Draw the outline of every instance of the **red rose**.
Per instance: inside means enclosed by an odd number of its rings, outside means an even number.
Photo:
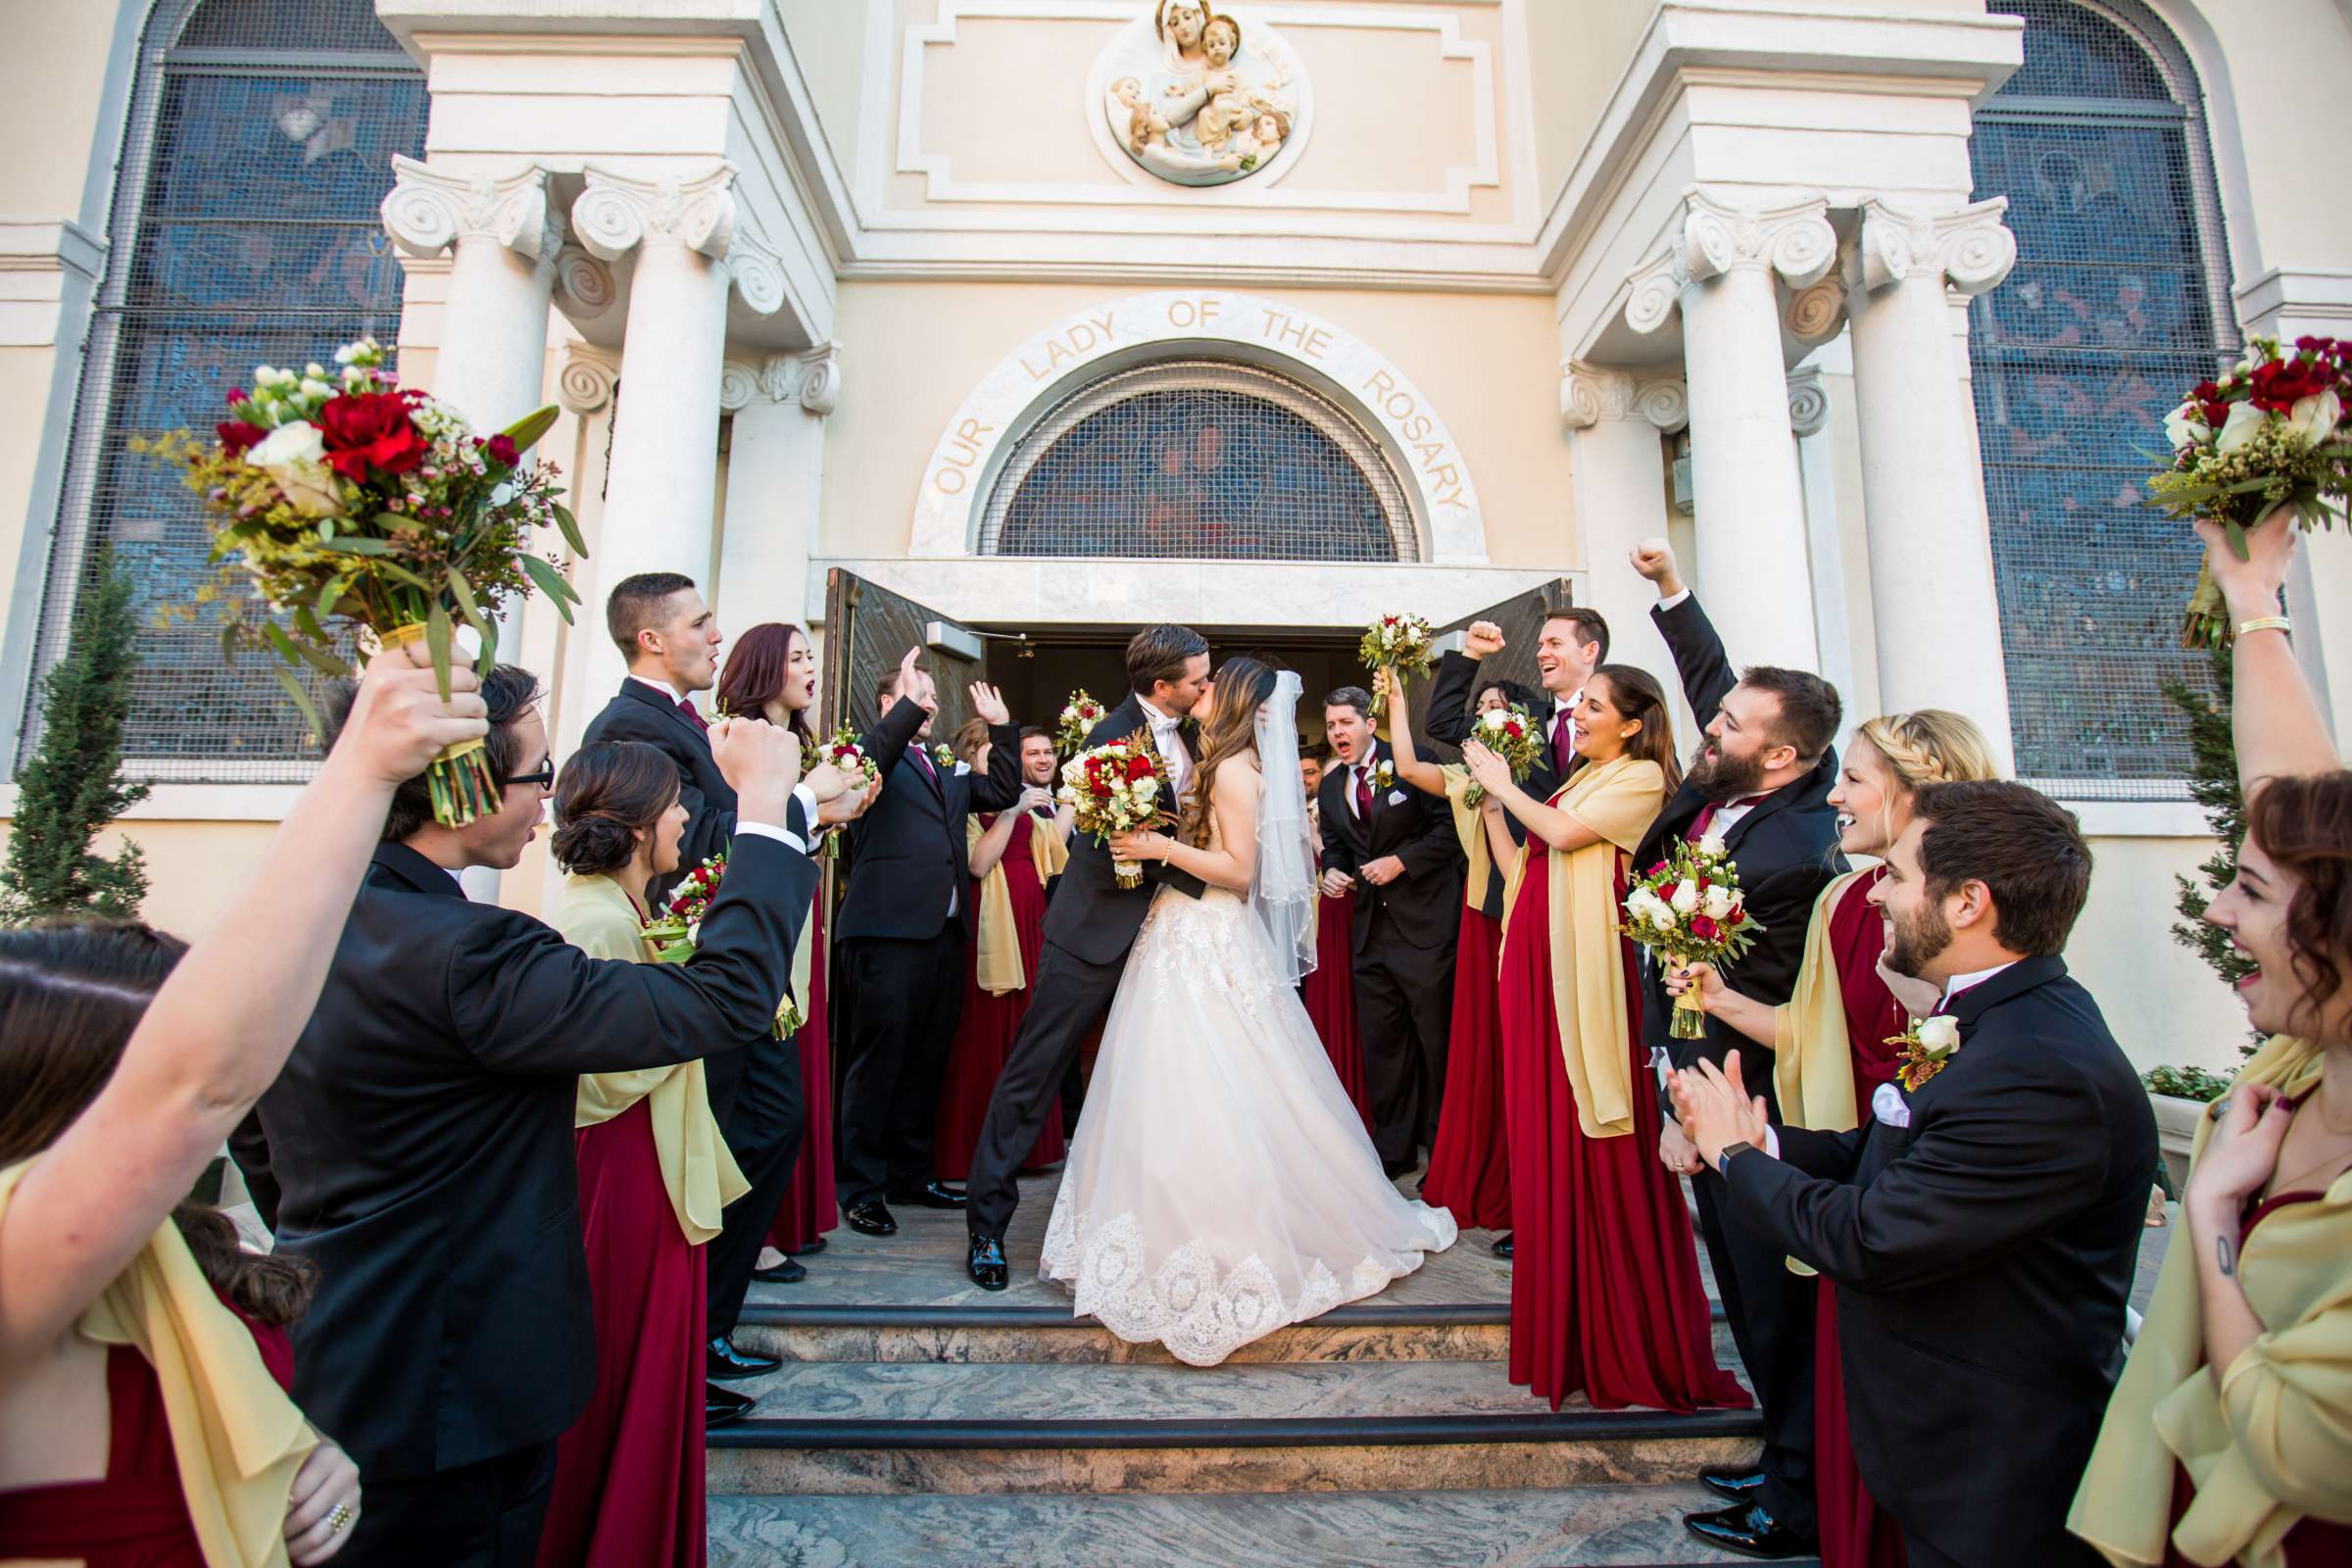
[[[386,474],[404,473],[421,465],[429,451],[428,444],[410,419],[406,398],[396,393],[352,393],[335,397],[322,406],[316,419],[321,430],[328,464],[354,482],[367,482],[371,467]]]
[[[1702,874],[1695,879],[1694,884],[1695,888],[1702,893],[1710,887],[1710,880]]]
[[[2300,398],[2316,395],[2329,386],[2333,378],[2323,367],[2299,360],[2266,362],[2254,369],[2250,377],[2252,403],[2265,411],[2285,412]]]
[[[1152,776],[1153,769],[1152,761],[1149,758],[1139,756],[1130,760],[1127,766],[1126,775],[1129,780],[1139,780]]]
[[[2217,429],[2227,421],[2229,405],[2226,401],[2215,400],[2204,403],[2201,411],[2202,420],[2209,428]]]
[[[1098,778],[1092,781],[1091,790],[1096,797],[1102,799],[1109,799],[1113,794],[1113,787],[1110,782]]]
[[[1728,925],[1735,928],[1744,923],[1746,919],[1744,912],[1743,903],[1735,902],[1728,912],[1727,917]]]
[[[267,432],[252,423],[240,420],[233,420],[217,424],[216,429],[222,446],[231,453],[240,455],[266,438]]]
[[[509,468],[518,466],[519,454],[512,438],[502,432],[477,443],[489,461]]]
[[[228,390],[225,396],[225,405],[232,410],[249,400],[249,391],[239,388]]]
[[[2209,402],[2217,400],[2221,397],[2221,390],[2213,380],[2206,380],[2198,384],[2189,394],[2190,399],[2201,402]]]
[[[1713,942],[1719,938],[1721,931],[1716,921],[1702,912],[1690,916],[1690,928],[1692,935],[1703,941]]]

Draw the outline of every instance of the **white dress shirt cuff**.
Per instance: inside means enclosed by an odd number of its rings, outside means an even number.
[[[1662,598],[1656,608],[1661,611],[1672,610],[1690,598],[1691,590],[1687,587],[1671,596]]]
[[[796,786],[793,795],[803,808],[805,823],[813,834],[819,826],[819,804],[811,789],[805,783]]]
[[[808,853],[807,846],[799,836],[782,827],[739,818],[735,827],[736,836],[757,836],[777,840],[805,856]]]
[[[1776,1159],[1780,1158],[1780,1144],[1777,1134],[1777,1128],[1767,1126],[1762,1149],[1767,1154]]]

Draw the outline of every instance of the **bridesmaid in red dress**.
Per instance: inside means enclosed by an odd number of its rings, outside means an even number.
[[[1513,782],[1507,763],[1475,741],[1464,749],[1471,775],[1528,829],[1501,948],[1499,1004],[1511,1193],[1516,1226],[1508,1375],[1553,1405],[1580,1390],[1596,1408],[1642,1405],[1681,1411],[1750,1404],[1743,1388],[1713,1360],[1710,1319],[1686,1204],[1656,1156],[1660,1112],[1645,1064],[1631,944],[1617,930],[1627,858],[1673,790],[1675,762],[1663,695],[1654,679],[1632,665],[1601,666],[1584,686],[1577,748],[1585,762],[1547,803],[1534,800]]]
[[[1317,964],[1300,982],[1300,996],[1342,1084],[1369,1133],[1372,1123],[1354,1004],[1352,939],[1352,890],[1335,895],[1320,893],[1317,907]],[[1318,858],[1322,849],[1317,797],[1324,763],[1319,756],[1300,757],[1301,780],[1306,793],[1310,835]]]
[[[700,1059],[672,1066],[582,1076],[574,1114],[582,1223],[597,1343],[597,1380],[591,1402],[558,1444],[556,1472],[537,1559],[542,1568],[700,1568],[705,1560],[704,1322],[708,1242],[719,1235],[722,1206],[749,1190],[709,1104],[705,1065]],[[599,958],[655,961],[642,931],[647,884],[676,869],[685,817],[674,766],[653,747],[624,742],[586,747],[565,762],[558,782],[553,856],[568,875],[551,922],[570,943]]]
[[[1937,987],[1893,974],[1880,963],[1886,945],[1883,919],[1866,896],[1885,871],[1877,864],[1841,876],[1825,890],[1814,906],[1804,958],[1789,1002],[1775,1008],[1734,991],[1706,964],[1667,976],[1667,990],[1677,995],[1696,984],[1703,1009],[1774,1053],[1776,1089],[1786,1124],[1828,1131],[1847,1131],[1870,1119],[1876,1087],[1893,1080],[1900,1055],[1888,1042],[1938,1002]],[[1909,823],[1916,790],[1928,783],[1994,778],[1991,751],[1977,725],[1955,712],[1932,710],[1873,718],[1858,728],[1830,802],[1840,812],[1840,848],[1849,858],[1879,859]],[[1834,1284],[1818,1282],[1815,1380],[1815,1482],[1824,1568],[1902,1568],[1906,1560],[1900,1530],[1872,1497],[1855,1463],[1847,1416]]]
[[[977,915],[977,940],[967,948],[965,1004],[945,1070],[935,1126],[933,1174],[942,1181],[965,1181],[999,1074],[1031,1002],[1029,983],[1041,962],[1048,885],[1067,863],[1067,808],[1056,809],[1051,786],[1056,760],[1052,734],[1032,725],[1020,732],[1024,796],[1014,810],[974,815],[967,824],[970,880],[967,892]],[[972,719],[958,729],[954,745],[959,760],[974,772],[986,773],[990,748],[985,720]],[[1065,1152],[1061,1106],[1053,1105],[1024,1169],[1059,1162]]]
[[[1494,831],[1507,832],[1500,804],[1489,795],[1478,807],[1467,804],[1473,782],[1463,764],[1442,766],[1418,759],[1406,694],[1393,671],[1381,672],[1391,709],[1392,743],[1397,775],[1408,784],[1448,801],[1469,866],[1458,937],[1446,1073],[1436,1139],[1419,1193],[1424,1202],[1450,1209],[1462,1225],[1506,1232],[1512,1227],[1501,1064],[1498,971],[1507,868],[1516,858],[1496,858]],[[1535,707],[1535,696],[1513,681],[1488,680],[1473,698],[1477,712]]]

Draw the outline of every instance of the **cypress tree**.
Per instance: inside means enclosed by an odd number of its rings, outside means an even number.
[[[138,632],[131,577],[103,550],[92,561],[75,603],[66,654],[40,683],[44,726],[37,750],[22,770],[5,869],[0,871],[0,916],[12,922],[84,913],[109,918],[135,918],[147,886],[140,849],[128,841],[111,860],[90,852],[95,834],[148,795],[148,785],[122,777],[122,730],[129,707]]]
[[[2244,831],[2244,805],[2233,742],[2230,699],[2232,668],[2230,649],[2225,645],[2211,650],[2215,696],[2208,696],[2176,679],[2163,684],[2164,695],[2186,716],[2192,760],[2188,787],[2192,798],[2202,807],[2217,842],[2214,853],[2198,866],[2198,880],[2177,875],[2177,908],[2183,918],[2171,927],[2175,941],[2198,955],[2226,984],[2233,984],[2256,967],[2230,946],[2227,934],[2203,918],[2212,899],[2234,879]]]

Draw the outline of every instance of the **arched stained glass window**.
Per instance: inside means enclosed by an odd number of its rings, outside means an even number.
[[[403,280],[377,214],[397,155],[421,156],[427,102],[422,74],[377,21],[369,0],[160,0],[144,31],[109,224],[110,258],[88,335],[41,618],[35,677],[63,653],[74,598],[96,546],[109,546],[134,575],[146,611],[185,607],[210,574],[208,518],[174,468],[129,451],[130,440],[185,428],[207,433],[257,362],[300,367],[362,335],[396,341]],[[131,770],[169,781],[289,781],[308,772],[306,729],[259,657],[238,673],[223,669],[217,628],[182,618],[145,631],[125,748]],[[26,723],[22,745],[32,745],[38,722]]]
[[[2024,67],[1978,112],[1972,147],[1977,196],[2006,195],[2021,259],[2008,281],[1971,305],[1971,355],[2019,774],[2073,799],[2184,799],[2190,760],[2181,717],[2161,692],[2167,680],[2206,681],[2204,661],[2174,646],[2201,548],[2186,527],[2137,504],[2164,439],[2158,423],[2186,388],[2237,354],[2223,226],[2197,83],[2178,41],[2136,0],[1992,0],[1988,10],[2025,19]]]
[[[1379,444],[1344,411],[1298,383],[1251,366],[1210,360],[1147,365],[1091,382],[1052,411],[1012,447],[995,483],[981,525],[980,554],[1380,562],[1419,559],[1417,537],[1405,494]]]

